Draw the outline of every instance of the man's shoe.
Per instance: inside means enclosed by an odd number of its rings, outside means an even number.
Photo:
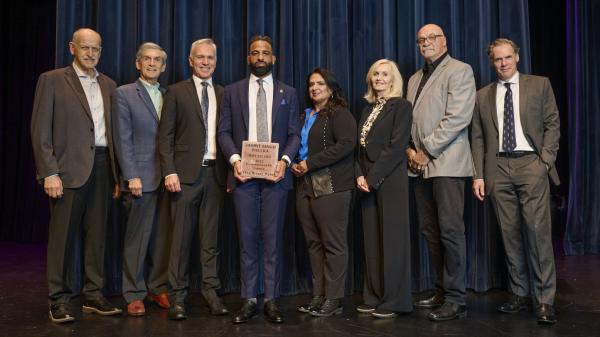
[[[75,320],[75,318],[73,314],[68,307],[68,305],[64,303],[60,303],[58,304],[51,304],[49,311],[49,319],[54,323],[62,323],[71,322]]]
[[[333,315],[337,315],[342,313],[343,309],[341,305],[341,301],[338,299],[327,299],[320,308],[310,311],[310,315],[318,317],[328,317]]]
[[[101,315],[107,316],[114,315],[122,314],[122,310],[118,308],[113,306],[107,299],[102,296],[100,296],[90,300],[86,300],[81,308],[84,313],[95,313]]]
[[[250,319],[256,316],[258,312],[257,307],[257,303],[253,301],[249,300],[246,300],[238,312],[235,313],[232,319],[232,322],[236,324],[240,323],[244,323],[248,321]]]
[[[536,309],[537,319],[538,324],[551,325],[555,324],[557,322],[554,309],[552,305],[543,303],[538,305]]]
[[[278,309],[275,300],[270,300],[265,303],[264,304],[264,315],[267,320],[272,323],[283,323],[284,320],[282,312]]]
[[[386,309],[377,308],[376,310],[371,313],[372,316],[377,318],[384,319],[389,319],[394,318],[398,315],[394,312]]]
[[[365,314],[369,314],[373,313],[376,309],[376,308],[366,304],[362,304],[356,307],[357,312]]]
[[[185,307],[185,303],[174,303],[170,308],[169,310],[168,317],[170,320],[183,320],[187,318]]]
[[[467,314],[466,306],[453,303],[449,302],[445,302],[439,309],[433,311],[428,314],[428,318],[433,321],[444,321],[451,320],[459,318],[464,318]]]
[[[130,303],[129,303],[127,307],[127,311],[128,315],[133,316],[141,316],[145,315],[145,308],[144,303],[140,300],[136,300]]]
[[[511,294],[509,301],[502,304],[496,307],[497,311],[505,313],[516,313],[527,310],[530,311],[531,307],[530,299],[513,294]]]
[[[212,315],[227,315],[229,312],[225,305],[223,304],[221,299],[217,296],[211,298],[207,298],[207,304],[209,308]]]
[[[168,309],[171,307],[169,299],[167,293],[163,293],[156,295],[148,293],[147,297],[150,302],[154,302],[158,304],[161,308]]]
[[[444,303],[444,299],[443,295],[439,293],[435,293],[433,296],[423,299],[417,301],[413,303],[414,307],[423,309],[426,308],[434,308],[440,306]]]
[[[305,304],[303,304],[297,307],[297,311],[304,313],[310,313],[308,312],[319,310],[323,304],[324,300],[324,296],[313,296],[310,302]]]

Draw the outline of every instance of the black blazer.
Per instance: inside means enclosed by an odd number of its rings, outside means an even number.
[[[178,174],[181,183],[191,184],[196,181],[200,173],[205,145],[206,131],[204,126],[200,101],[192,78],[170,85],[165,94],[158,134],[159,155],[163,177],[174,173]],[[225,159],[217,142],[216,168],[216,175],[219,185],[225,185],[227,168]],[[220,103],[224,88],[213,83],[217,102],[217,114],[216,119],[218,124],[220,109]]]
[[[309,132],[308,141],[308,155],[306,163],[309,170],[308,175],[321,168],[329,167],[332,179],[333,189],[336,192],[353,189],[355,185],[354,180],[353,169],[357,130],[355,118],[347,108],[339,107],[329,118],[320,113],[317,117]],[[305,114],[302,114],[301,120],[303,125]]]
[[[406,156],[405,151],[409,141],[412,123],[412,106],[410,102],[402,98],[396,97],[388,100],[377,118],[374,122],[369,133],[366,138],[367,145],[364,150],[364,155],[358,155],[357,162],[355,166],[355,177],[364,176],[371,187],[378,189],[387,177],[400,165],[406,166]],[[361,116],[358,129],[358,135],[362,127],[374,106],[372,104],[363,109]]]

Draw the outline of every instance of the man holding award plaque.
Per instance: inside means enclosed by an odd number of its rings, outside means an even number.
[[[244,323],[257,314],[258,268],[260,255],[258,251],[259,241],[262,237],[264,250],[264,313],[267,320],[274,323],[283,323],[283,315],[276,305],[275,300],[279,295],[280,273],[280,262],[283,226],[288,193],[293,186],[293,179],[288,168],[299,148],[299,121],[297,95],[295,89],[273,78],[271,70],[276,60],[272,50],[272,40],[267,36],[254,36],[249,43],[247,62],[251,71],[251,76],[226,87],[221,106],[221,114],[219,122],[218,141],[225,156],[230,161],[231,167],[228,174],[227,190],[233,194],[238,228],[240,247],[241,293],[244,303],[241,309],[233,317],[233,323]]]

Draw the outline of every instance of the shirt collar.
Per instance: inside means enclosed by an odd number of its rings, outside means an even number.
[[[88,74],[78,67],[74,61],[72,64],[72,65],[78,77],[89,77]],[[99,74],[97,70],[94,67],[94,76],[90,78],[92,79],[96,79],[97,78]]]
[[[152,89],[156,89],[157,91],[160,87],[160,83],[157,82],[156,84],[151,84],[148,82],[144,80],[140,77],[139,79],[142,84],[147,88]]]
[[[213,86],[212,81],[212,77],[208,79],[202,79],[198,77],[195,75],[192,76],[195,86],[197,87],[201,87],[201,83],[205,81],[207,82],[209,87],[211,87]]]
[[[263,85],[272,85],[273,81],[273,77],[271,72],[270,74],[262,78],[263,82]],[[260,78],[253,74],[250,74],[250,76],[249,81],[255,83]]]
[[[433,62],[428,64],[428,63],[425,64],[423,68],[423,71],[427,73],[429,71],[429,67],[431,70],[429,73],[429,74],[433,73],[433,72],[438,66],[446,57],[448,54],[447,50],[446,52]]]
[[[512,77],[505,81],[500,79],[498,79],[498,84],[502,86],[503,85],[506,83],[515,84],[519,85],[519,72],[517,71]]]

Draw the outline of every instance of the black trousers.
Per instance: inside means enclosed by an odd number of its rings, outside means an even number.
[[[159,294],[167,291],[168,274],[167,274],[170,238],[169,229],[170,225],[168,196],[162,184],[155,191],[143,192],[142,197],[134,197],[129,191],[123,195],[123,203],[128,212],[128,217],[124,243],[123,276],[123,296],[128,303],[138,300],[142,300],[146,297],[148,290],[154,294]]]
[[[82,292],[87,300],[101,295],[104,273],[104,256],[106,229],[109,208],[113,187],[107,149],[97,147],[92,171],[86,183],[78,189],[64,188],[62,197],[57,199],[50,199],[50,218],[47,254],[47,279],[49,291],[49,303],[67,303],[74,294],[68,282],[72,277],[74,262],[74,258],[79,255],[75,250],[77,246],[76,241],[83,241],[83,285]]]
[[[306,239],[312,271],[313,295],[324,296],[329,299],[338,299],[343,297],[345,292],[345,284],[348,260],[348,243],[347,232],[352,191],[350,190],[335,193],[317,198],[307,195],[302,187],[298,186],[296,202],[297,215],[301,223]],[[299,185],[305,184],[305,182],[300,182]]]
[[[171,289],[170,294],[171,301],[175,303],[183,303],[187,297],[189,285],[189,271],[190,257],[196,258],[191,248],[193,239],[196,235],[201,246],[200,259],[202,270],[202,293],[206,296],[214,295],[214,291],[222,286],[218,277],[218,231],[221,220],[221,215],[224,193],[224,187],[218,184],[214,167],[202,167],[198,179],[192,184],[181,184],[181,191],[177,193],[171,193],[171,210],[173,226],[171,248],[168,271],[168,278]]]
[[[414,188],[416,205],[421,232],[426,239],[431,259],[436,271],[436,279],[435,283],[437,292],[444,295],[446,301],[462,305],[465,304],[466,241],[465,236],[465,227],[463,219],[465,178],[459,177],[436,177],[425,179],[418,177],[415,181]]]

